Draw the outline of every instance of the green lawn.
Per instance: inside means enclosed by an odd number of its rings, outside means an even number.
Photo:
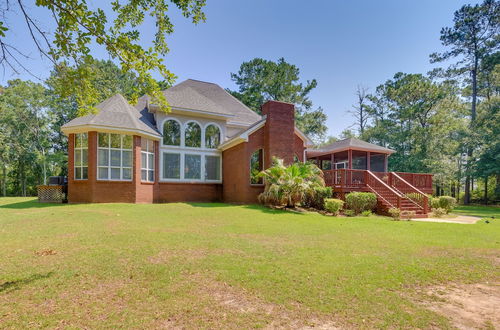
[[[383,217],[334,218],[312,213],[304,214],[270,210],[259,206],[237,206],[221,204],[166,204],[144,205],[121,204],[59,205],[40,204],[29,198],[0,198],[0,328],[57,327],[82,328],[147,328],[170,327],[204,328],[295,327],[318,325],[333,325],[341,327],[444,328],[451,326],[446,318],[425,308],[425,289],[432,285],[455,283],[479,283],[498,280],[500,272],[494,260],[500,253],[500,208],[459,208],[459,213],[498,217],[487,224],[483,220],[474,225],[396,221]]]

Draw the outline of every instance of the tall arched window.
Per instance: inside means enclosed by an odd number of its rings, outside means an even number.
[[[205,134],[205,147],[214,149],[217,148],[220,143],[220,128],[215,125],[209,125],[206,127]]]
[[[177,121],[173,120],[166,120],[163,126],[163,144],[166,145],[176,146],[180,146],[181,140],[181,130],[180,125]]]
[[[194,122],[190,122],[186,125],[185,132],[185,146],[187,147],[191,147],[200,148],[201,146],[201,126]]]

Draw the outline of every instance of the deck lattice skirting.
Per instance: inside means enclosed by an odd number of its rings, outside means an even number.
[[[38,201],[40,202],[61,203],[62,203],[65,197],[65,195],[63,191],[63,186],[59,185],[39,185],[37,188],[38,197]]]

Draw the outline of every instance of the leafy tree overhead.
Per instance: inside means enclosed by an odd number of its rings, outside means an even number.
[[[111,13],[107,14],[102,8],[92,8],[86,0],[36,0],[36,6],[47,9],[44,18],[34,16],[22,0],[6,2],[0,6],[1,17],[0,22],[0,64],[9,67],[13,70],[25,69],[26,54],[21,53],[12,38],[8,22],[19,12],[25,23],[27,32],[31,37],[34,45],[40,54],[59,66],[61,85],[65,86],[64,92],[66,96],[74,94],[77,104],[86,112],[92,111],[99,98],[99,87],[92,84],[96,72],[91,70],[93,59],[90,47],[96,45],[103,48],[111,58],[118,61],[123,72],[133,71],[137,76],[137,85],[133,86],[132,101],[140,96],[140,92],[145,92],[155,98],[164,109],[168,110],[168,104],[160,90],[159,84],[152,76],[152,72],[158,72],[168,84],[172,83],[175,76],[165,65],[161,57],[169,52],[165,36],[172,33],[174,26],[168,15],[169,5],[172,4],[178,8],[186,18],[190,18],[194,24],[205,20],[205,15],[202,10],[206,0],[148,0],[136,1],[128,0],[111,2]],[[156,28],[152,44],[148,47],[143,46],[146,39],[139,29],[143,24],[147,23],[147,19],[151,19]],[[53,34],[46,32],[48,27],[41,24],[42,20],[55,26]]]
[[[274,100],[292,103],[296,105],[296,120],[297,126],[307,134],[318,140],[322,138],[326,132],[327,128],[325,125],[326,115],[320,107],[313,111],[313,104],[309,97],[310,92],[318,85],[315,79],[308,81],[304,84],[300,82],[300,72],[299,68],[292,64],[286,62],[284,58],[281,58],[276,62],[259,58],[256,58],[250,61],[242,63],[238,73],[231,73],[231,78],[238,86],[238,91],[228,91],[234,96],[240,100],[251,109],[259,113],[261,105],[269,100]]]

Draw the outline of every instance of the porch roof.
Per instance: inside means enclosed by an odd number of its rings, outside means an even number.
[[[332,143],[322,147],[318,149],[307,149],[307,157],[315,157],[339,152],[351,149],[354,150],[376,152],[376,153],[391,154],[395,152],[394,150],[387,148],[374,144],[355,138],[347,138],[347,139],[336,141]]]

